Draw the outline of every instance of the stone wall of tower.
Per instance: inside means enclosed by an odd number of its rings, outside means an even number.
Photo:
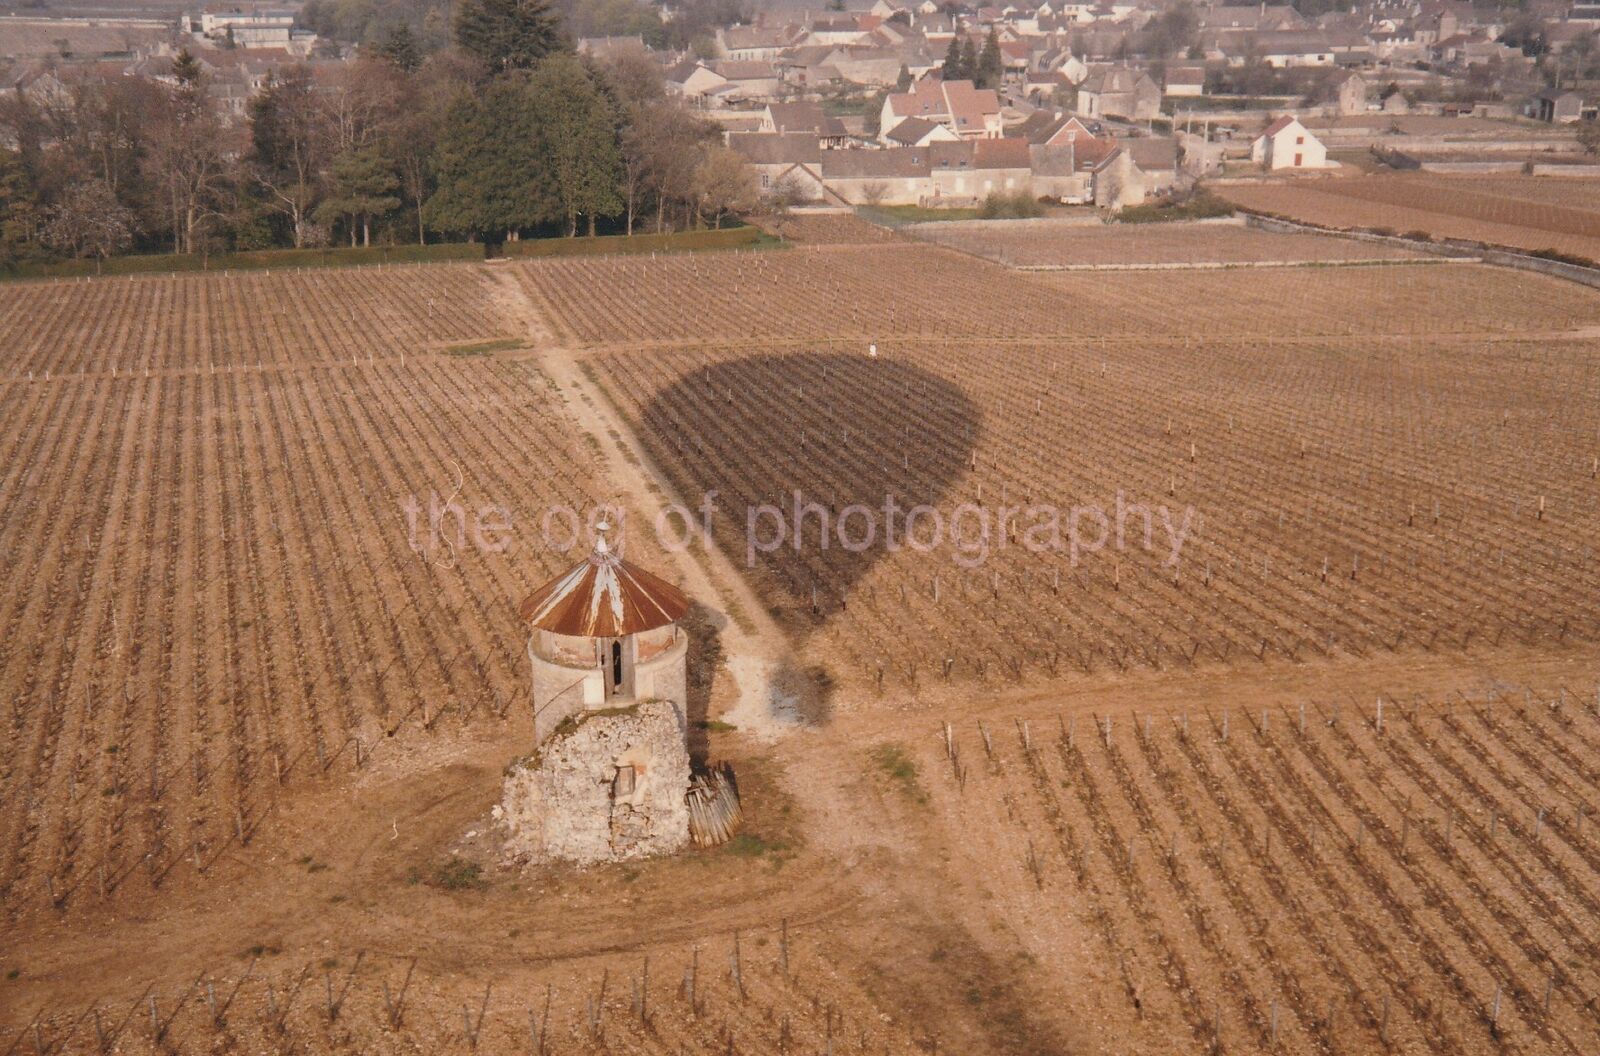
[[[513,764],[507,771],[503,800],[496,813],[506,830],[505,852],[514,860],[527,862],[557,860],[588,864],[674,853],[689,844],[689,823],[685,797],[690,777],[690,764],[683,732],[685,721],[681,706],[667,700],[645,700],[626,708],[585,712],[548,739],[534,755]]]
[[[589,710],[607,707],[604,676],[598,662],[594,639],[572,638],[540,631],[530,638],[528,653],[531,670],[531,698],[535,722],[534,745],[539,745],[565,721]],[[672,701],[682,711],[687,701],[687,635],[670,625],[626,639],[636,651],[633,668],[634,700],[661,699]]]

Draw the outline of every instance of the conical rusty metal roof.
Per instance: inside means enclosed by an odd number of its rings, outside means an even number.
[[[656,576],[623,561],[600,536],[593,551],[575,567],[541,587],[519,605],[520,616],[535,627],[563,635],[590,637],[611,637],[638,633],[674,623],[686,613],[691,602],[680,590]]]

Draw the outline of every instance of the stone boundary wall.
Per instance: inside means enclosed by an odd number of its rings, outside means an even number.
[[[1488,264],[1543,274],[1579,283],[1594,288],[1600,288],[1600,268],[1555,261],[1492,245],[1454,240],[1427,242],[1366,232],[1344,231],[1245,213],[1246,224],[1269,231],[1315,233],[1355,240],[1401,246],[1443,257],[1448,257],[1464,262],[1480,261]]]
[[[1561,178],[1600,178],[1600,164],[1575,164],[1571,165],[1555,164],[1533,164],[1532,169],[1533,176]]]

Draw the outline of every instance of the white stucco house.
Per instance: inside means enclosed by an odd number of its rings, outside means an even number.
[[[1325,146],[1295,117],[1286,115],[1275,120],[1252,142],[1252,161],[1270,171],[1293,169],[1320,169],[1332,167],[1328,161]]]

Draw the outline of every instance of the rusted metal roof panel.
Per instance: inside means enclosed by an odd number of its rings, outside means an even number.
[[[643,632],[678,621],[687,611],[691,602],[680,590],[656,576],[623,561],[620,557],[602,547],[589,554],[581,563],[534,592],[518,607],[522,618],[538,628],[564,635],[591,637],[612,637]]]

